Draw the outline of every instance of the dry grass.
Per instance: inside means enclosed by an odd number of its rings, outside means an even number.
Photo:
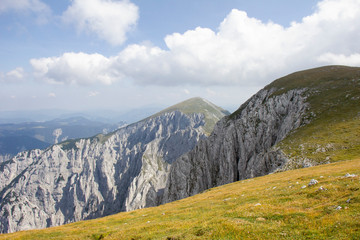
[[[242,181],[211,189],[201,194],[185,199],[157,207],[122,213],[95,220],[84,221],[48,229],[19,232],[14,234],[0,235],[0,239],[360,239],[360,189],[359,176],[351,177],[344,177],[346,173],[360,175],[360,159],[346,161],[304,169],[294,170]],[[317,179],[319,183],[312,186],[307,186],[311,179]],[[327,190],[319,190],[320,186]],[[335,210],[339,206],[343,207],[339,210]],[[301,188],[304,184],[307,188]]]

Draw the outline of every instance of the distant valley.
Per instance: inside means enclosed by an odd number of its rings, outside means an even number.
[[[89,137],[93,136],[99,133],[108,133],[113,131],[126,124],[125,122],[121,122],[114,124],[92,121],[82,117],[71,117],[73,118],[55,119],[50,121],[38,122],[10,123],[4,124],[0,124],[0,162],[8,159],[20,152],[33,149],[44,149],[56,143],[70,139]]]

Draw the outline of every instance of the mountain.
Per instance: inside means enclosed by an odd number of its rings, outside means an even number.
[[[69,118],[60,118],[49,121],[41,122],[28,122],[12,124],[0,124],[0,156],[13,156],[22,151],[34,149],[44,149],[55,143],[69,139],[82,138],[93,136],[96,134],[104,132],[111,132],[117,129],[121,126],[125,125],[125,122],[120,122],[117,124],[108,124],[89,120],[83,117],[73,117]]]
[[[277,171],[281,171],[360,157],[360,68],[340,66],[328,66],[294,73],[277,80],[267,86],[252,97],[230,116],[224,118],[217,123],[211,135],[205,140],[200,142],[193,150],[179,158],[171,167],[168,181],[164,193],[163,203],[169,202],[191,196],[210,188],[240,180],[264,175]]]
[[[225,116],[225,111],[201,98],[194,98],[186,101],[136,123],[129,125],[109,134],[100,134],[93,137],[62,142],[54,145],[45,150],[34,150],[20,153],[10,160],[0,164],[0,229],[1,233],[37,228],[41,228],[59,225],[80,220],[95,218],[123,211],[127,211],[159,204],[167,179],[171,164],[183,154],[191,150],[199,140],[204,139],[218,120]]]
[[[294,73],[276,80],[257,93],[232,114],[221,119],[215,126],[211,134],[207,137],[205,113],[186,112],[187,104],[160,113],[107,135],[99,135],[86,139],[68,141],[54,146],[44,151],[39,150],[24,152],[6,163],[1,164],[0,222],[1,232],[7,232],[58,225],[82,219],[89,219],[125,210],[130,210],[168,202],[205,192],[201,195],[168,204],[163,206],[66,226],[50,232],[52,236],[75,238],[91,238],[96,239],[111,238],[138,239],[142,237],[204,239],[215,238],[236,239],[240,234],[248,238],[320,238],[358,238],[359,183],[358,174],[360,150],[360,68],[340,66],[328,66]],[[229,188],[208,189],[228,183],[268,174],[275,173],[258,180],[249,180],[237,182]],[[332,164],[293,171],[294,169],[324,164]],[[321,183],[318,188],[312,185],[317,182]],[[214,109],[206,112],[219,112]]]
[[[124,212],[98,219],[83,221],[62,226],[39,230],[23,231],[10,234],[0,234],[0,240],[17,240],[21,239],[32,240],[74,240],[101,239],[105,240],[118,239],[124,240],[139,239],[180,239],[184,240],[205,239],[225,239],[229,240],[246,239],[304,239],[360,239],[359,227],[360,197],[360,158],[352,160],[272,174],[266,176],[240,181],[215,188],[185,199],[156,207],[141,209],[136,211]]]

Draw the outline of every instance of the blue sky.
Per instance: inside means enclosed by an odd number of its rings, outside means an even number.
[[[258,90],[277,78],[295,71],[324,65],[337,64],[360,66],[360,0],[292,0],[256,0],[252,1],[238,0],[199,0],[195,1],[181,0],[135,0],[131,1],[97,0],[48,1],[44,0],[0,0],[0,111],[9,110],[65,109],[72,110],[107,109],[122,110],[147,106],[168,106],[191,97],[200,96],[232,111]]]

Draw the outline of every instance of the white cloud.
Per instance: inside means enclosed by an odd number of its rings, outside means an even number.
[[[248,17],[244,11],[232,10],[220,25],[217,31],[206,28],[198,28],[182,33],[174,33],[165,37],[166,50],[147,44],[136,44],[128,46],[116,56],[108,58],[98,54],[72,53],[67,53],[59,57],[39,59],[35,59],[31,61],[37,77],[50,82],[88,84],[100,82],[107,84],[126,79],[142,85],[184,85],[189,84],[201,86],[219,85],[256,86],[263,86],[276,78],[294,71],[326,64],[344,64],[359,65],[360,45],[360,0],[324,0],[319,2],[315,11],[312,15],[303,18],[301,22],[293,22],[288,28],[271,22],[265,23],[257,19]],[[73,1],[74,6],[79,3]],[[89,24],[84,20],[84,25]]]
[[[35,59],[31,59],[30,62],[34,70],[34,77],[49,83],[58,84],[72,84],[87,85],[97,83],[110,84],[119,79],[121,74],[117,73],[116,70],[111,68],[112,60],[99,54],[71,53],[66,53],[59,57],[55,57]]]
[[[9,83],[18,83],[23,81],[25,76],[25,73],[23,68],[19,67],[6,73],[0,73],[0,82]]]
[[[355,54],[352,54],[347,56],[343,54],[336,54],[330,53],[326,53],[322,55],[318,58],[319,63],[320,62],[322,62],[326,64],[336,64],[340,65],[340,64],[344,65],[355,66],[360,66],[360,55],[359,53]]]
[[[11,11],[15,11],[20,13],[27,12],[31,12],[37,14],[37,22],[40,23],[46,23],[48,18],[51,13],[50,9],[46,4],[39,0],[1,0],[0,9],[0,14],[4,12]]]
[[[132,27],[136,25],[138,18],[138,7],[134,4],[127,0],[118,1],[108,0],[72,0],[72,3],[64,13],[62,17],[64,22],[77,25],[78,31],[87,31],[96,34],[101,39],[105,40],[114,45],[120,45],[124,43],[126,39],[126,34]]]

